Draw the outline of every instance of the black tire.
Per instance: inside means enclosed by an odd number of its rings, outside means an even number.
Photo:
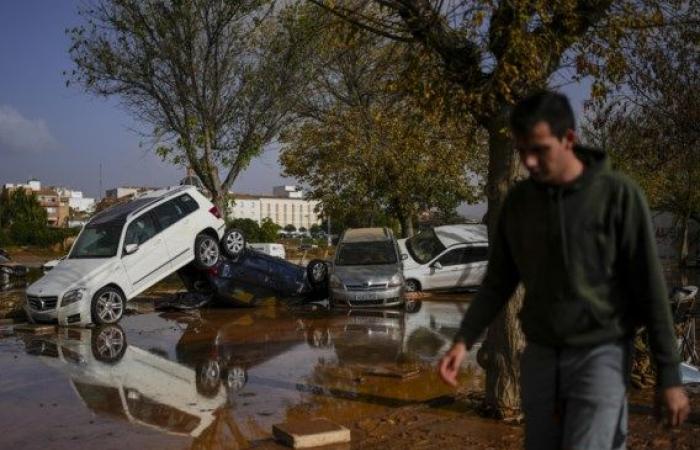
[[[408,292],[419,292],[421,291],[421,287],[420,283],[416,280],[412,279],[409,279],[405,281],[405,291]]]
[[[99,325],[115,324],[120,320],[124,312],[126,304],[126,300],[124,295],[118,288],[111,286],[107,286],[95,292],[91,304],[91,315],[94,324]]]
[[[194,251],[194,262],[196,267],[203,270],[207,270],[213,268],[218,263],[220,256],[220,249],[217,240],[213,237],[205,233],[201,233],[195,238]]]
[[[221,247],[224,254],[231,259],[236,260],[245,253],[246,241],[244,233],[239,229],[233,228],[226,231],[223,236],[221,242]]]
[[[307,277],[311,285],[316,288],[320,287],[326,284],[328,279],[328,265],[323,260],[315,259],[311,260],[307,266]]]
[[[92,330],[91,341],[91,348],[93,356],[96,360],[105,363],[112,364],[120,361],[124,355],[127,346],[126,335],[122,328],[118,325],[114,324],[109,324],[96,327]]]

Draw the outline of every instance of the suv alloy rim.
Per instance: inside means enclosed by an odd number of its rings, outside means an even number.
[[[102,294],[97,301],[97,312],[98,316],[103,322],[110,323],[115,321],[122,316],[123,304],[118,294],[112,291],[109,291]]]
[[[226,237],[225,245],[231,254],[237,254],[241,252],[243,248],[244,239],[241,233],[235,232],[230,232]]]
[[[202,262],[209,266],[213,265],[217,261],[218,257],[218,248],[215,241],[212,239],[207,239],[201,242],[199,249]]]

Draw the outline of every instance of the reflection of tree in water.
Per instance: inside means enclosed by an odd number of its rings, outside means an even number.
[[[251,443],[244,437],[233,415],[233,410],[230,405],[226,405],[215,412],[215,419],[209,427],[193,440],[191,447],[192,450],[213,450],[222,449],[233,450],[249,448]]]

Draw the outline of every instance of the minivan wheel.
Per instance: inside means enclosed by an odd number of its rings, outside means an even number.
[[[242,255],[245,250],[246,241],[244,234],[241,230],[233,228],[226,231],[223,236],[221,243],[222,243],[222,249],[225,255],[230,258],[236,260]]]
[[[318,287],[322,285],[327,281],[328,275],[328,268],[327,264],[323,260],[315,259],[310,261],[307,267],[307,276],[310,282],[314,287]]]
[[[419,292],[421,289],[420,285],[417,280],[410,279],[405,281],[405,291],[408,292]]]
[[[93,297],[91,305],[91,312],[93,323],[100,325],[105,324],[113,324],[119,321],[123,314],[125,307],[125,299],[121,291],[116,288],[111,286],[107,286],[97,291]]]
[[[196,266],[201,269],[209,269],[215,266],[219,259],[220,253],[219,246],[215,238],[207,234],[198,234],[195,240],[195,258],[194,258]]]

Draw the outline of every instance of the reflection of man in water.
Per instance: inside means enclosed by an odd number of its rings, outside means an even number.
[[[487,275],[480,291],[465,315],[453,346],[440,362],[439,371],[446,383],[456,385],[456,375],[467,351],[504,306],[520,281],[527,291],[520,316],[527,343],[521,362],[521,389],[526,429],[525,445],[529,449],[599,449],[624,448],[627,429],[626,387],[631,339],[638,324],[646,325],[658,369],[658,401],[666,407],[668,422],[674,426],[681,424],[689,414],[688,398],[680,385],[679,364],[667,293],[656,251],[648,207],[641,189],[627,178],[611,170],[605,152],[575,145],[574,117],[567,99],[558,94],[544,92],[530,97],[516,106],[511,117],[511,126],[522,163],[530,173],[530,178],[515,185],[505,199],[492,243]]]

